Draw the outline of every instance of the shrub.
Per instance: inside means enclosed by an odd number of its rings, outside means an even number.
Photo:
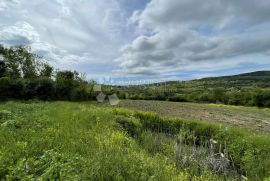
[[[8,93],[10,89],[10,83],[11,85],[10,78],[8,77],[1,77],[0,80],[0,100],[6,100],[8,97],[9,96]]]
[[[39,78],[35,80],[37,83],[36,85],[37,97],[42,100],[50,100],[55,98],[55,88],[54,83],[50,78],[44,77],[40,77],[42,78]]]
[[[185,96],[183,95],[176,95],[168,97],[168,101],[179,102],[187,102],[187,100]]]

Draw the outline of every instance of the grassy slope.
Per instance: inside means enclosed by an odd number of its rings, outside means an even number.
[[[178,171],[173,163],[168,163],[166,157],[161,155],[157,155],[151,156],[115,124],[113,112],[109,109],[97,108],[91,105],[85,105],[77,103],[58,102],[52,103],[33,103],[29,104],[13,102],[0,103],[1,116],[0,139],[0,179],[7,180],[38,180],[36,179],[84,180],[186,180],[187,177],[184,171]],[[218,179],[210,174],[206,174],[196,180],[216,180]]]
[[[14,102],[0,103],[1,116],[0,139],[0,179],[7,180],[36,180],[40,179],[81,180],[190,180],[222,180],[222,178],[207,171],[202,172],[199,176],[190,177],[189,171],[185,169],[178,169],[175,164],[173,148],[174,144],[160,144],[166,147],[164,151],[151,154],[148,150],[153,140],[161,140],[148,130],[142,133],[141,141],[131,137],[115,122],[116,114],[120,113],[128,116],[131,121],[137,120],[133,115],[141,117],[142,124],[147,127],[158,126],[179,126],[184,124],[181,120],[173,120],[168,122],[150,114],[139,113],[133,114],[132,111],[110,108],[99,108],[89,104],[61,102],[49,103],[33,103],[29,104]],[[232,132],[233,139],[246,144],[240,145],[236,142],[232,144],[230,149],[235,150],[236,156],[240,156],[238,159],[243,161],[243,168],[248,169],[255,176],[257,171],[252,166],[261,158],[260,165],[255,166],[257,170],[265,172],[265,166],[269,165],[268,160],[262,157],[268,157],[265,153],[269,146],[267,138],[254,137],[254,139],[241,140],[241,137],[234,137],[235,133]],[[206,130],[210,135],[220,132],[213,130],[217,128],[215,127],[184,121],[187,127],[199,129],[203,135]],[[244,149],[247,154],[239,155],[239,149]],[[259,158],[253,156],[252,148],[256,148],[256,154]],[[166,140],[171,139],[163,136],[162,139]],[[165,154],[168,149],[170,154]],[[262,142],[257,143],[257,140]]]
[[[178,116],[189,119],[203,120],[208,122],[212,122],[221,123],[228,126],[232,126],[250,129],[257,132],[270,133],[270,109],[268,108],[245,107],[239,106],[231,106],[212,104],[183,103],[179,102],[155,101],[133,100],[122,100],[118,106],[131,109],[156,112],[164,116]]]

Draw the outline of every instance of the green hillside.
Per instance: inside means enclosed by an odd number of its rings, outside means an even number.
[[[121,86],[117,86],[109,87],[118,92],[121,98],[135,99],[154,100],[165,100],[181,102],[193,102],[220,103],[234,105],[243,105],[265,107],[270,107],[270,71],[259,71],[257,72],[247,73],[233,76],[215,77],[206,78],[188,81],[176,81],[164,82],[146,85]]]
[[[213,77],[206,78],[185,82],[187,83],[191,86],[195,84],[198,85],[198,84],[205,87],[209,88],[222,87],[226,88],[239,87],[239,88],[244,87],[256,86],[261,87],[266,87],[270,86],[270,71],[256,71],[258,72],[254,72],[236,75],[231,76]]]

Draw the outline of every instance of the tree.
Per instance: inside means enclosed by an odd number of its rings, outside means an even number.
[[[51,78],[46,77],[42,77],[35,80],[37,82],[36,85],[37,87],[35,88],[37,92],[37,97],[42,100],[51,100],[55,98],[55,88],[53,80],[49,79]]]
[[[253,98],[254,100],[255,105],[259,107],[270,107],[270,90],[258,90],[260,89],[256,90],[256,91]]]
[[[46,63],[44,63],[40,66],[42,67],[40,72],[40,76],[43,77],[51,78],[53,73],[53,67]]]
[[[75,80],[76,74],[76,72],[69,71],[65,70],[67,71],[58,71],[56,74],[56,93],[58,98],[60,99],[69,100],[71,92],[74,87]]]
[[[38,56],[32,53],[30,48],[25,46],[14,46],[16,47],[6,48],[0,47],[0,54],[4,57],[4,61],[6,66],[8,76],[14,79],[17,79],[22,77],[25,78],[36,78],[37,76],[37,68],[38,70],[37,60]]]
[[[58,71],[56,75],[56,80],[64,80],[69,81],[73,80],[72,81],[74,80],[77,73],[75,72],[70,71],[66,70],[64,71]]]
[[[5,76],[7,72],[7,68],[4,61],[0,60],[0,78]],[[0,56],[0,58],[1,58],[1,57]]]
[[[28,47],[24,46],[18,46],[14,49],[16,53],[15,54],[18,59],[19,62],[21,66],[21,71],[23,75],[23,78],[28,78],[28,79],[32,78],[36,78],[37,76],[37,66],[36,59],[39,57],[36,55],[31,53],[30,50],[32,50]]]
[[[5,49],[5,48],[1,50],[3,55],[5,64],[7,68],[7,76],[13,79],[17,79],[21,77],[20,63],[18,57],[18,56],[13,48]]]
[[[10,79],[7,77],[0,77],[0,100],[5,100],[7,99],[9,95],[8,95],[10,88]]]
[[[226,101],[226,93],[225,95],[226,92],[224,88],[216,88],[214,89],[213,90],[213,97],[216,102],[220,102],[225,103]]]
[[[55,80],[51,79],[53,75],[54,71],[53,67],[47,63],[42,61],[42,57],[40,57],[32,53],[30,47],[24,46],[18,46],[6,48],[0,44],[0,99],[8,98],[23,99],[27,99],[38,98],[44,100],[52,99],[73,100],[87,100],[91,96],[92,84],[87,82],[84,75],[79,73],[75,71],[59,71],[56,73]]]
[[[4,55],[5,49],[4,48],[0,43],[0,77],[4,77],[5,76],[7,72],[7,68],[6,64],[4,60]]]

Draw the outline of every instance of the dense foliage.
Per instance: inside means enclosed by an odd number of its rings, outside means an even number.
[[[93,82],[88,82],[84,79],[82,75],[75,71],[66,70],[60,71],[56,71],[49,64],[42,60],[42,58],[32,53],[29,47],[22,46],[18,46],[6,48],[0,45],[0,100],[13,99],[23,99],[27,100],[30,99],[53,100],[74,100],[72,101],[89,100],[94,96],[91,93]]]

